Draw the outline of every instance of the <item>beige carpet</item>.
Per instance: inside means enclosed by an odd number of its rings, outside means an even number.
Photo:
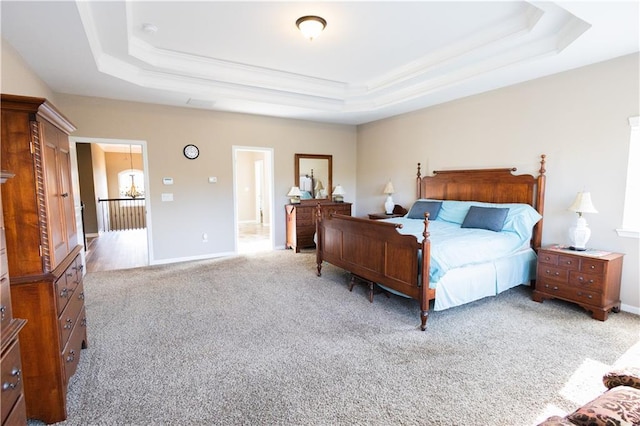
[[[571,410],[603,391],[600,375],[640,338],[640,317],[625,313],[612,314],[607,322],[595,321],[579,307],[558,301],[532,302],[529,289],[522,286],[494,297],[430,315],[426,332],[418,331],[419,311],[416,301],[377,295],[372,305],[362,285],[349,292],[346,273],[327,264],[320,279],[315,274],[314,253],[277,252],[111,272],[92,272],[84,279],[90,348],[83,350],[79,367],[69,386],[69,425],[500,425],[532,425],[552,414]]]

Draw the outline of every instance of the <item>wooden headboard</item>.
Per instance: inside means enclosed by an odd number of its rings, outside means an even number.
[[[542,215],[544,210],[545,180],[545,169],[546,155],[542,154],[540,162],[539,176],[535,177],[531,175],[513,175],[517,168],[487,169],[478,169],[434,171],[432,176],[421,176],[420,163],[418,163],[417,182],[417,198],[428,198],[445,200],[474,201],[497,203],[525,203],[531,205]],[[542,236],[542,218],[535,226],[533,231],[531,245],[536,250],[540,247]]]

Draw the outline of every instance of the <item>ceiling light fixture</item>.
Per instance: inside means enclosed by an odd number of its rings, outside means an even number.
[[[326,20],[318,16],[309,15],[301,17],[296,21],[296,25],[301,31],[305,38],[312,40],[320,35],[322,31],[323,31],[327,24]]]

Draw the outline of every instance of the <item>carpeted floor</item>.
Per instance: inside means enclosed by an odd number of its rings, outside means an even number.
[[[83,351],[78,369],[69,386],[68,425],[137,425],[194,424],[241,425],[532,425],[552,414],[572,410],[604,390],[600,380],[602,373],[640,339],[640,317],[626,313],[612,314],[606,322],[595,321],[579,307],[558,301],[532,302],[529,288],[521,286],[495,297],[440,312],[431,312],[425,333],[420,331],[418,302],[398,297],[377,295],[371,305],[363,285],[348,292],[348,274],[327,264],[320,279],[315,275],[314,252],[296,254],[287,250],[222,259],[90,274],[84,278],[90,347]]]

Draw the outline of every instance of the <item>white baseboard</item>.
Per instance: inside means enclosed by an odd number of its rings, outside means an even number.
[[[621,304],[621,306],[620,310],[626,312],[638,315],[640,315],[640,307],[638,307],[630,305],[625,304]]]
[[[149,265],[158,265],[176,263],[190,261],[211,259],[220,257],[224,257],[233,256],[237,254],[233,252],[225,252],[223,253],[218,253],[202,255],[176,258],[165,259],[155,260],[150,260]]]

